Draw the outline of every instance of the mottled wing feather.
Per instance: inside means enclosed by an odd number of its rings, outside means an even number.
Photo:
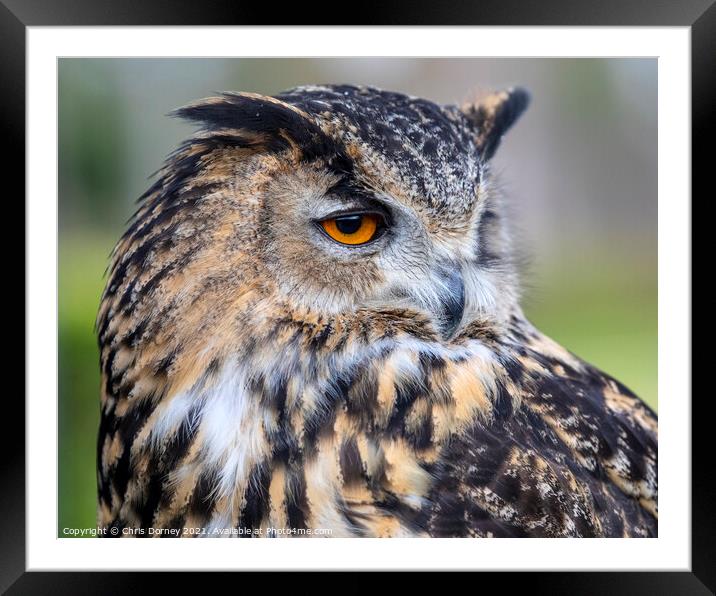
[[[510,412],[499,414],[488,424],[477,424],[446,446],[435,473],[437,477],[431,496],[433,504],[428,524],[430,534],[437,536],[555,537],[560,536],[657,536],[657,423],[655,414],[627,389],[606,375],[585,364],[577,371],[564,361],[526,350],[521,365],[509,368],[516,388],[520,393],[521,406]]]

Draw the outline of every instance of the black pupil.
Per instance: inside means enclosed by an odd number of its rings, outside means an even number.
[[[335,219],[335,223],[338,230],[343,234],[349,235],[357,232],[361,227],[363,216],[361,215],[352,215],[340,217]]]

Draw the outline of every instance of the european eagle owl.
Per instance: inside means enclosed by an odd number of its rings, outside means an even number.
[[[655,414],[623,385],[548,339],[527,321],[520,308],[517,270],[503,203],[493,184],[489,164],[502,138],[528,105],[528,93],[512,88],[459,108],[365,86],[303,86],[273,97],[231,92],[180,108],[176,114],[199,125],[198,131],[168,158],[114,250],[97,320],[102,372],[101,423],[98,444],[98,524],[118,535],[409,537],[648,537],[657,535],[657,420]]]

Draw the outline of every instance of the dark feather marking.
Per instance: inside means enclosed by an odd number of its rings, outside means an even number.
[[[187,513],[205,522],[209,520],[214,509],[215,503],[214,490],[216,486],[216,475],[208,469],[200,474],[199,479],[195,487],[187,507]]]
[[[183,514],[179,514],[168,522],[165,527],[169,529],[179,531],[178,537],[181,537],[185,526],[185,517]],[[168,532],[160,534],[160,538],[167,538],[175,536]]]
[[[493,400],[493,412],[496,417],[504,419],[510,417],[513,413],[513,407],[512,398],[506,388],[503,381],[499,377],[496,381],[496,393]]]
[[[309,508],[306,490],[306,486],[305,475],[303,466],[298,463],[292,466],[287,470],[286,483],[286,511],[288,524],[290,528],[303,529],[307,528],[306,519],[309,513]]]
[[[359,481],[365,480],[365,476],[361,459],[357,444],[354,438],[350,438],[342,444],[339,455],[340,466],[344,484],[349,485]]]
[[[199,416],[202,411],[202,403],[196,403],[189,411],[176,432],[162,449],[161,457],[156,464],[157,469],[162,473],[162,477],[166,480],[166,474],[176,469],[177,467],[187,454],[195,438],[200,423]],[[162,493],[160,499],[159,508],[167,507],[170,505],[173,494],[170,490],[164,490],[163,484],[160,488]]]
[[[405,423],[405,419],[413,404],[421,397],[425,396],[425,389],[429,385],[430,371],[428,359],[422,359],[422,379],[416,379],[411,378],[402,380],[400,383],[396,384],[396,396],[394,406],[389,419],[386,429],[389,434],[399,434],[406,435]]]
[[[267,515],[269,506],[269,486],[271,481],[272,473],[271,469],[265,462],[261,462],[253,467],[249,477],[248,484],[245,495],[246,504],[242,510],[239,527],[254,529],[260,529],[263,518]],[[241,534],[242,537],[252,537],[254,534]]]
[[[356,367],[354,375],[354,381],[347,390],[346,403],[346,412],[350,417],[358,422],[360,427],[366,429],[372,429],[377,402],[378,380],[376,372],[383,360],[383,355],[378,355],[374,360],[361,362]]]
[[[413,432],[407,433],[406,431],[406,437],[410,445],[417,450],[422,450],[430,448],[433,444],[432,442],[433,432],[433,426],[432,405],[425,416],[421,418],[419,424],[414,428]]]
[[[504,256],[494,250],[494,235],[497,229],[496,221],[497,217],[493,211],[487,210],[482,215],[477,227],[477,249],[476,254],[478,264],[486,268],[494,267],[504,263]]]
[[[336,499],[336,508],[342,516],[346,523],[350,532],[357,537],[362,537],[367,535],[366,526],[362,522],[366,520],[368,516],[355,511],[351,509],[350,504],[340,497]]]
[[[126,491],[130,477],[134,474],[130,454],[134,439],[146,422],[149,416],[155,407],[155,400],[150,396],[142,400],[122,417],[118,427],[123,446],[123,451],[116,465],[110,468],[108,474],[111,478],[112,484],[117,494],[123,497]]]
[[[320,404],[306,417],[304,427],[304,445],[307,455],[311,456],[315,454],[315,449],[318,438],[331,432],[339,409],[345,407],[349,390],[354,382],[356,369],[338,375],[334,382],[334,387],[330,388],[325,392],[324,397]]]
[[[381,498],[376,500],[375,506],[385,513],[395,517],[400,521],[400,523],[411,531],[422,531],[424,528],[425,518],[424,513],[414,509],[406,504],[394,494],[388,492],[384,492]]]
[[[146,494],[143,495],[143,502],[139,503],[135,503],[135,507],[140,517],[140,524],[142,528],[147,528],[152,527],[155,512],[160,503],[163,493],[162,489],[164,480],[164,475],[159,464],[159,454],[153,454],[148,467],[151,471],[148,484],[145,490]]]
[[[124,338],[123,341],[130,346],[134,347],[139,341],[149,325],[149,321],[146,319],[141,319],[136,325],[135,327],[130,330]]]
[[[131,237],[137,242],[147,237],[150,233],[160,231],[165,234],[167,228],[160,230],[161,226],[170,223],[173,217],[182,212],[192,210],[197,207],[201,200],[219,188],[219,183],[206,183],[186,188],[186,184],[200,172],[194,171],[187,171],[184,176],[176,176],[176,172],[173,173],[173,181],[172,188],[161,194],[160,201],[164,206],[156,215],[143,218],[137,218],[127,230],[126,236]],[[205,156],[209,154],[208,150],[201,155]]]
[[[313,336],[310,342],[309,349],[312,351],[320,351],[324,347],[326,342],[329,338],[333,332],[333,328],[330,323],[326,323],[326,324],[322,326],[320,331]]]
[[[102,369],[105,376],[109,383],[114,383],[114,374],[113,370],[114,362],[117,352],[119,346],[109,348],[103,363]],[[108,391],[108,395],[112,394]]]
[[[110,484],[109,480],[102,471],[103,457],[102,458],[104,444],[107,439],[113,436],[116,431],[117,420],[114,414],[116,402],[110,406],[103,408],[100,414],[100,422],[97,440],[96,459],[99,478],[98,487],[98,495],[101,501],[109,507],[111,504],[111,497]]]

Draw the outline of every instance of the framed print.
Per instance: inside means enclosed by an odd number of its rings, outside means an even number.
[[[10,148],[8,171],[26,197],[26,396],[23,440],[12,441],[4,483],[3,586],[13,594],[48,590],[48,585],[141,587],[147,574],[107,575],[117,571],[312,571],[377,570],[522,571],[502,577],[559,592],[709,593],[714,584],[706,522],[712,518],[709,496],[699,479],[707,469],[700,399],[691,392],[691,193],[703,183],[703,156],[696,142],[708,134],[716,9],[706,1],[644,9],[635,2],[593,10],[556,2],[549,13],[503,3],[453,11],[383,8],[361,25],[269,24],[259,12],[238,16],[223,2],[201,11],[186,3],[167,14],[151,3],[134,10],[109,3],[67,7],[7,2],[0,8],[6,89],[2,112]],[[200,540],[268,537],[298,540]]]

